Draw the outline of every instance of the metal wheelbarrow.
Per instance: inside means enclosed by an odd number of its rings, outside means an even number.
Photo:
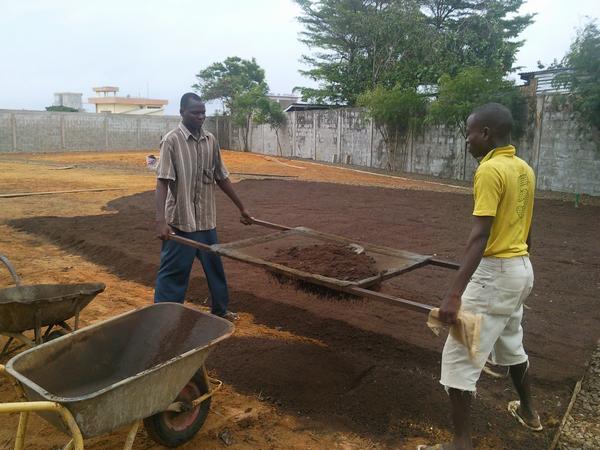
[[[4,263],[14,279],[16,287],[0,289],[0,334],[8,338],[0,354],[0,358],[8,353],[8,349],[13,340],[21,342],[23,346],[32,347],[41,343],[61,336],[79,327],[79,314],[98,294],[104,291],[105,287],[104,283],[52,284],[22,285],[21,281],[13,267],[4,255],[0,255],[0,261]],[[27,330],[34,330],[34,341],[28,338],[22,333]],[[70,327],[66,321],[74,317],[74,328]],[[43,334],[42,327],[47,327]]]
[[[214,344],[230,336],[235,327],[224,319],[175,303],[159,303],[112,318],[28,350],[12,358],[0,371],[12,380],[23,402],[0,404],[0,413],[21,413],[15,443],[15,450],[23,450],[29,412],[36,412],[58,429],[67,433],[73,438],[64,449],[84,449],[84,439],[108,433],[125,425],[131,426],[123,449],[131,449],[139,426],[142,419],[149,436],[162,445],[176,447],[192,439],[204,423],[210,407],[211,396],[221,387],[222,383],[207,376],[204,363]]]

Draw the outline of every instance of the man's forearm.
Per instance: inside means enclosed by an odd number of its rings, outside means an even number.
[[[494,217],[474,217],[474,223],[469,236],[463,260],[458,272],[451,285],[448,295],[460,297],[467,285],[472,275],[478,266],[484,253],[491,229]]]
[[[168,186],[167,180],[161,179],[157,179],[157,182],[155,195],[156,221],[166,221],[165,216],[165,208]]]
[[[477,268],[483,256],[487,242],[487,236],[474,236],[469,239],[463,260],[450,288],[449,294],[459,296],[462,294],[468,283],[471,277]]]
[[[220,188],[231,200],[238,208],[241,211],[245,209],[243,204],[237,195],[228,177],[227,179],[217,181],[217,183]]]

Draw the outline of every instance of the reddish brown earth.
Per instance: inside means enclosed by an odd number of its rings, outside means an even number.
[[[415,435],[429,441],[447,437],[448,407],[445,393],[438,383],[441,341],[426,329],[424,316],[395,307],[368,301],[338,302],[326,300],[276,285],[262,271],[239,262],[226,260],[233,310],[251,314],[255,322],[306,338],[301,341],[238,335],[221,344],[210,359],[208,367],[239,392],[261,396],[285,412],[303,418],[307,427],[349,430],[369,440],[395,449]],[[564,412],[574,383],[581,376],[585,362],[599,334],[600,314],[596,301],[600,292],[600,241],[597,234],[600,208],[592,206],[574,210],[571,204],[553,200],[537,201],[532,258],[537,279],[524,322],[526,347],[531,357],[534,395],[544,423],[548,424],[546,432],[534,435],[517,426],[505,410],[507,402],[515,397],[508,381],[482,378],[473,414],[474,429],[478,448],[544,449],[552,438],[554,427]],[[468,234],[471,197],[460,194],[348,186],[323,183],[266,180],[241,182],[235,187],[255,217],[292,226],[304,226],[353,239],[453,260],[459,257]],[[153,193],[146,192],[119,198],[108,203],[104,214],[93,216],[23,218],[9,221],[9,226],[53,242],[72,253],[78,254],[125,280],[152,286],[158,262],[159,245],[149,228],[153,215]],[[448,270],[423,268],[384,283],[383,291],[437,306],[452,274]],[[219,193],[219,232],[222,243],[265,234],[268,230],[240,225],[234,207]],[[201,270],[196,269],[189,293],[189,300],[202,302],[208,294]]]
[[[371,277],[378,274],[374,259],[363,252],[358,254],[348,247],[337,244],[319,244],[303,247],[292,246],[286,249],[277,249],[271,261],[291,268],[340,280],[349,281],[356,281]]]

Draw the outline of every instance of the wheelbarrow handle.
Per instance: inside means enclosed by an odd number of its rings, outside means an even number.
[[[346,289],[347,291],[359,296],[381,301],[394,305],[403,307],[410,310],[421,313],[429,314],[434,307],[433,306],[413,301],[393,296],[378,292],[363,288],[353,286]]]
[[[16,271],[6,256],[2,254],[0,254],[0,260],[7,268],[11,275],[14,280],[16,286],[20,286],[21,284],[21,280]]]
[[[209,251],[214,251],[211,246],[186,238],[177,235],[173,233],[168,235],[168,239],[186,245],[202,250]]]
[[[251,223],[254,224],[259,225],[264,227],[283,231],[290,230],[293,228],[285,226],[257,219],[253,217],[251,219]]]

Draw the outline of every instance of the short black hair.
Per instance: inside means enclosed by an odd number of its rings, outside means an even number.
[[[499,137],[506,137],[510,135],[513,127],[513,119],[511,111],[505,106],[499,103],[488,103],[473,110],[472,115],[476,123],[483,127],[488,127],[493,134]]]
[[[198,102],[203,102],[201,98],[201,97],[194,93],[190,92],[184,94],[181,98],[180,103],[180,109],[182,110],[186,109],[190,101],[191,100],[200,101]]]

